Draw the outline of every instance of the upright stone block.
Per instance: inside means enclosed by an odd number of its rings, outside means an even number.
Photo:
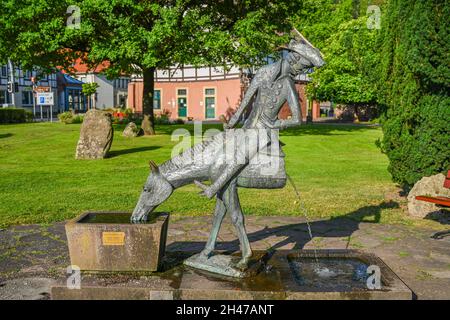
[[[113,130],[111,116],[107,113],[103,111],[92,109],[87,112],[84,118],[80,133],[80,137],[77,145],[76,154],[76,159],[102,159],[106,157],[113,140]]]
[[[131,214],[127,213],[113,212],[94,213],[88,212],[75,219],[68,222],[66,228],[71,264],[77,266],[84,271],[103,271],[128,272],[132,271],[147,272],[157,271],[164,255],[168,224],[168,214],[160,213],[147,223],[133,224],[129,222]]]

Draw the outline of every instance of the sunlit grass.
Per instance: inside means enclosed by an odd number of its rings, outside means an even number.
[[[178,141],[171,141],[171,132],[178,127],[193,131],[193,125],[177,126],[159,126],[157,136],[128,139],[121,136],[122,127],[116,129],[111,151],[112,157],[103,160],[87,161],[75,160],[74,156],[76,144],[79,136],[80,125],[66,125],[58,123],[34,123],[36,124],[0,125],[0,226],[29,223],[46,223],[68,219],[88,210],[133,210],[142,186],[149,172],[148,163],[150,159],[160,163],[170,158],[172,148]],[[391,203],[386,195],[396,194],[397,190],[386,169],[388,164],[386,157],[375,147],[375,142],[382,134],[380,129],[375,127],[320,125],[309,125],[282,133],[281,138],[285,145],[287,172],[295,181],[310,216],[317,218],[344,216],[354,219],[395,223],[414,223],[406,217],[401,207],[401,199]],[[288,184],[284,189],[274,190],[240,189],[241,201],[245,214],[264,215],[302,215],[292,187]],[[210,215],[214,206],[214,201],[200,197],[196,186],[190,185],[177,190],[168,201],[160,207],[160,211],[170,211],[174,215]],[[208,125],[205,129],[220,126]]]

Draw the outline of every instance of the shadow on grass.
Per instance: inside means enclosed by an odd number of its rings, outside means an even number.
[[[376,130],[380,128],[372,125],[363,125],[341,124],[307,124],[285,130],[280,133],[280,136],[319,135],[344,135],[350,132],[360,132],[370,130]],[[190,124],[184,125],[170,125],[156,126],[156,134],[161,135],[159,134],[171,135],[176,129],[184,129],[188,131],[190,135],[194,135],[194,125]],[[207,130],[212,129],[216,129],[223,131],[223,124],[202,124],[202,134]]]
[[[176,130],[183,129],[188,131],[190,135],[194,136],[194,128],[195,128],[193,124],[187,124],[181,125],[174,124],[170,125],[157,125],[155,126],[155,130],[157,135],[170,135]],[[202,124],[201,128],[203,134],[206,130],[213,129],[217,129],[221,131],[223,131],[223,125],[221,124],[212,124],[208,123],[206,124]]]
[[[306,124],[299,127],[292,128],[285,130],[280,133],[280,136],[289,136],[312,135],[335,135],[343,135],[352,132],[356,132],[372,130],[377,130],[379,127],[371,125],[342,124],[341,124]]]
[[[7,134],[0,134],[0,139],[5,138],[7,138],[13,136],[13,134],[9,133],[5,133]]]
[[[146,147],[141,147],[126,149],[109,151],[108,156],[108,158],[111,158],[123,155],[141,152],[154,150],[157,149],[162,148],[159,146],[144,146]]]
[[[314,237],[329,238],[339,238],[348,237],[347,248],[350,242],[352,234],[359,229],[360,222],[371,223],[379,223],[381,216],[381,211],[385,209],[390,209],[399,208],[399,204],[393,200],[388,202],[383,202],[378,205],[366,206],[358,209],[343,216],[318,221],[310,222],[312,233]],[[302,223],[280,226],[271,228],[267,227],[261,230],[248,234],[249,241],[252,242],[260,241],[268,238],[279,237],[286,238],[272,245],[269,250],[275,250],[289,244],[294,244],[293,249],[303,249],[306,244],[311,241],[309,236],[307,223]],[[205,242],[174,242],[167,247],[167,250],[181,250],[200,251],[204,248]],[[217,250],[224,250],[235,251],[239,250],[239,240],[235,240],[228,242],[217,242]]]

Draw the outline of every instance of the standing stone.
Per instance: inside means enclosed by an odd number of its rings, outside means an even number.
[[[141,124],[141,128],[143,129],[144,134],[148,135],[152,135],[155,134],[155,133],[150,123],[150,119],[148,115],[144,115],[144,117]]]
[[[450,196],[450,189],[444,188],[445,175],[441,174],[437,174],[429,177],[425,177],[416,183],[409,193],[407,198],[408,200],[408,211],[411,216],[420,218],[424,218],[434,213],[438,213],[442,210],[438,206],[432,203],[421,201],[415,199],[416,196],[433,196],[431,197],[440,196]]]
[[[124,130],[122,134],[125,137],[136,137],[143,134],[143,130],[138,128],[138,126],[133,122],[129,122],[131,123],[128,123]]]
[[[113,138],[113,128],[110,114],[103,111],[92,109],[87,112],[82,123],[80,135],[76,151],[76,159],[101,159],[105,158],[111,146]]]

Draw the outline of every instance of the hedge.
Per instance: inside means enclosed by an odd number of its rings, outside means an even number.
[[[32,113],[24,109],[17,108],[13,108],[9,107],[10,108],[0,108],[0,123],[19,123],[28,122],[32,120]]]
[[[450,6],[439,0],[390,0],[383,21],[381,43],[382,52],[381,56],[380,89],[386,111],[382,119],[384,136],[381,142],[382,149],[387,155],[390,162],[389,169],[394,181],[404,186],[411,186],[423,177],[446,172],[450,166],[450,67],[448,54],[450,50],[448,19],[450,15]]]

